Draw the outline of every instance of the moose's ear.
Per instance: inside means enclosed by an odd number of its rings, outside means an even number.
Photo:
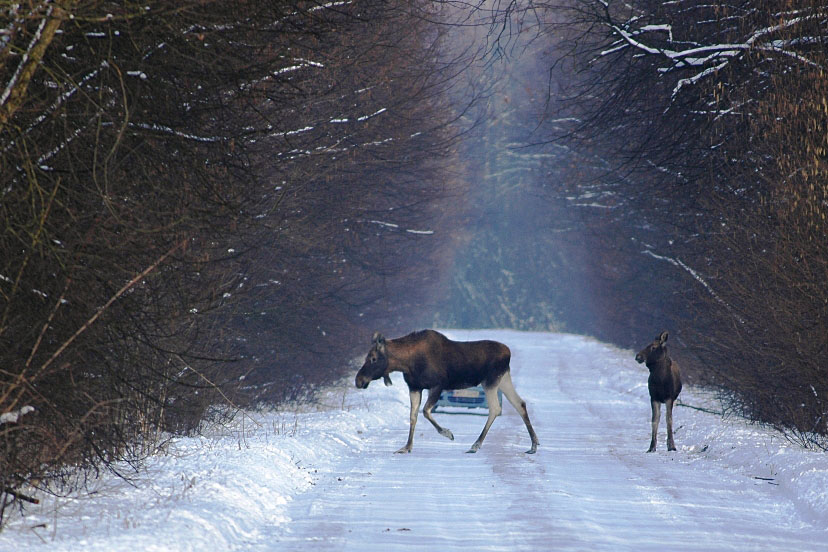
[[[380,332],[375,332],[372,339],[373,345],[380,354],[385,355],[386,353],[386,341]]]
[[[664,330],[660,335],[658,339],[659,342],[663,344],[663,343],[667,341],[668,337],[668,331]]]

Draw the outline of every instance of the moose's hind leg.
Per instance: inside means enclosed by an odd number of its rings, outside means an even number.
[[[489,430],[495,418],[501,414],[502,410],[497,395],[497,384],[489,387],[484,388],[489,409],[488,418],[480,435],[467,452],[468,453],[476,453],[479,449]]]
[[[502,377],[498,385],[499,389],[503,392],[507,399],[517,411],[523,420],[529,433],[531,441],[531,448],[525,452],[528,454],[534,454],[537,450],[539,443],[538,438],[533,428],[528,416],[528,412],[525,401],[518,395],[515,389],[509,372],[506,372]]]

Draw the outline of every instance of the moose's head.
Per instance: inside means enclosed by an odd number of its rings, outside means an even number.
[[[668,338],[668,332],[665,330],[648,345],[635,355],[635,359],[638,363],[642,363],[646,362],[649,365],[659,360],[666,352],[666,348],[665,343]]]
[[[386,344],[386,340],[379,332],[375,332],[372,338],[372,346],[366,357],[363,366],[358,372],[355,379],[355,387],[362,389],[367,388],[370,382],[378,379],[384,376],[388,365],[388,360]]]

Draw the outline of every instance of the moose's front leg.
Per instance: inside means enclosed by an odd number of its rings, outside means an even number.
[[[652,420],[651,421],[651,441],[650,446],[647,452],[653,452],[656,450],[657,442],[657,434],[659,422],[660,414],[660,402],[651,399]]]
[[[427,420],[432,423],[432,424],[439,433],[441,435],[451,440],[455,440],[451,431],[446,428],[441,427],[432,416],[432,410],[439,399],[442,391],[442,389],[438,387],[429,389],[429,394],[423,412]]]
[[[413,438],[422,394],[421,390],[410,390],[410,427],[408,439],[406,445],[400,449],[395,452],[397,453],[410,453],[413,445]]]
[[[675,444],[673,434],[673,419],[672,415],[673,411],[674,401],[675,400],[669,399],[666,402],[666,414],[667,436],[668,451],[677,451]]]

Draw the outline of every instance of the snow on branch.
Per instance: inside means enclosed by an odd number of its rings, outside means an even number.
[[[672,92],[671,97],[674,99],[684,85],[692,85],[709,75],[723,69],[726,65],[728,61],[725,61],[714,67],[710,67],[691,77],[680,79],[677,83]]]
[[[747,41],[750,44],[756,43],[761,38],[777,32],[794,26],[807,21],[823,18],[825,14],[821,12],[819,12],[803,17],[796,17],[787,21],[783,21],[777,25],[770,26],[755,32]],[[791,14],[780,14],[780,18],[785,17],[785,15],[793,15]]]
[[[42,18],[39,25],[14,72],[0,95],[0,125],[4,125],[23,103],[30,82],[39,64],[62,22],[63,10],[58,6],[49,5],[45,14]]]
[[[371,114],[365,115],[358,117],[358,121],[362,122],[379,115],[387,111],[387,109],[386,108],[382,108]]]
[[[1,414],[0,415],[0,425],[8,423],[17,423],[21,417],[36,410],[31,406],[25,406],[17,410]]]
[[[324,68],[324,64],[317,62],[300,58],[296,58],[293,65],[281,68],[272,73],[276,76],[295,71],[308,67]]]
[[[366,222],[384,227],[389,229],[396,230],[400,229],[400,226],[398,224],[377,220],[368,220],[359,222]],[[429,230],[404,229],[404,232],[412,234],[423,235],[433,235],[435,231]]]
[[[185,139],[199,142],[212,143],[220,142],[224,139],[219,136],[200,136],[179,131],[167,126],[154,123],[130,123],[129,126],[160,133],[173,135]]]
[[[672,91],[672,99],[685,87],[695,84],[723,69],[733,61],[741,58],[748,52],[765,54],[768,58],[781,56],[820,70],[822,66],[809,58],[805,49],[824,42],[825,36],[804,36],[780,39],[779,33],[791,30],[807,23],[816,23],[828,15],[824,9],[818,8],[777,14],[779,23],[752,30],[735,41],[699,45],[697,41],[690,47],[683,47],[690,43],[686,38],[679,41],[674,37],[675,23],[655,23],[649,20],[653,14],[637,15],[622,22],[614,16],[610,2],[602,0],[593,0],[599,5],[603,24],[610,30],[612,41],[596,55],[599,59],[631,48],[639,56],[649,56],[661,58],[664,64],[656,70],[662,75],[678,71],[693,71],[691,75],[678,80]]]
[[[688,272],[713,298],[716,301],[727,309],[728,311],[733,312],[731,306],[719,296],[716,292],[700,274],[679,259],[659,255],[646,248],[642,253],[650,256],[655,259],[665,261]],[[733,313],[735,318],[740,322],[744,322],[743,318],[737,314]]]
[[[29,57],[42,36],[49,17],[53,9],[50,7],[45,17],[41,19],[40,24],[31,40],[27,49],[24,53],[22,59],[3,92],[0,96],[0,106],[4,105],[9,98],[12,92],[20,79],[21,74],[29,61]]]

